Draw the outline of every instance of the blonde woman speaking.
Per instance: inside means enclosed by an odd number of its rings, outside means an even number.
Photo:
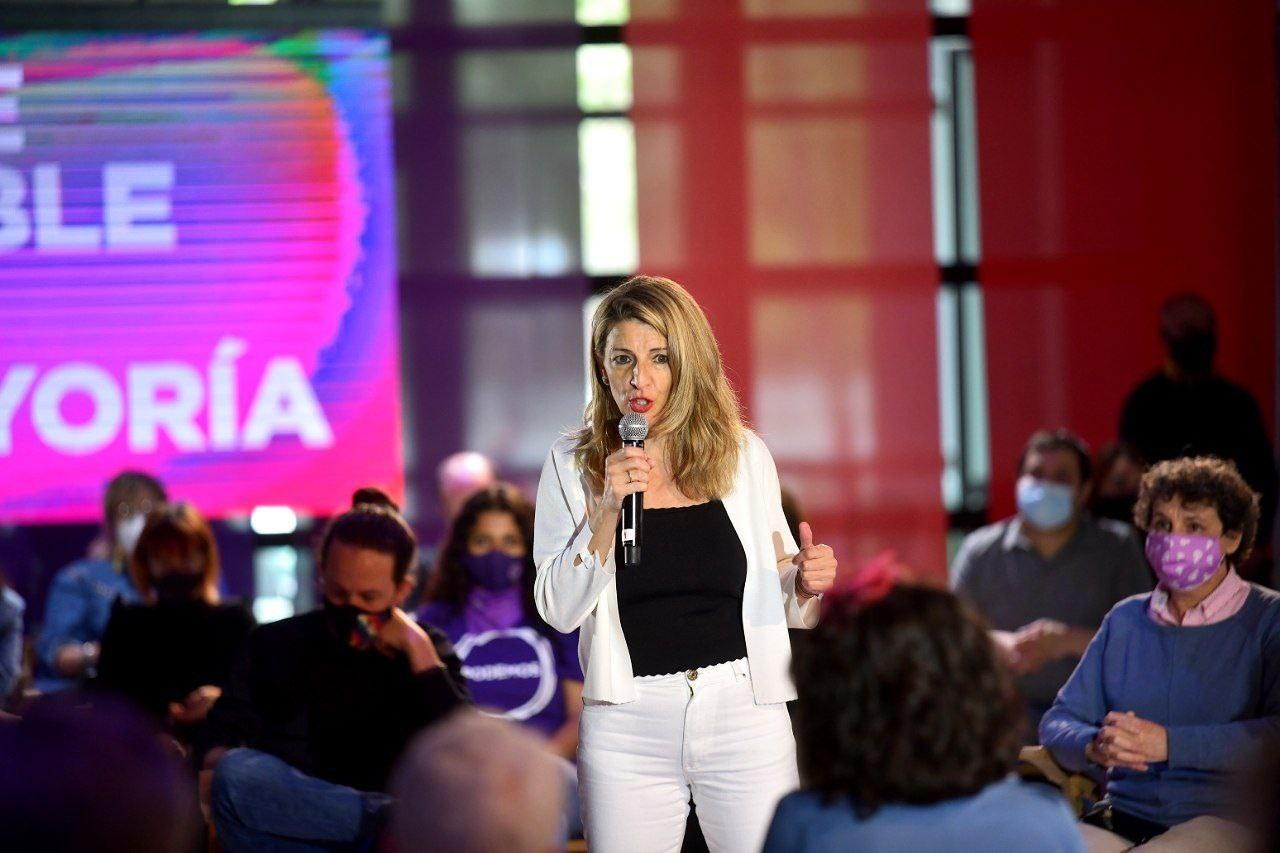
[[[680,850],[691,795],[707,842],[713,851],[758,851],[778,800],[798,785],[795,744],[785,703],[797,696],[789,675],[790,649],[787,629],[812,627],[818,619],[819,595],[833,586],[837,564],[831,547],[814,543],[808,525],[801,524],[802,543],[796,545],[784,520],[775,465],[764,443],[743,425],[736,397],[724,374],[719,349],[703,311],[683,288],[668,279],[637,276],[609,293],[594,314],[591,331],[593,391],[582,428],[553,445],[541,474],[535,523],[536,605],[543,618],[558,631],[580,630],[580,657],[585,675],[579,751],[579,776],[587,838],[593,853]],[[637,565],[623,565],[618,527],[624,497],[644,494],[643,557]],[[622,446],[617,423],[628,411],[644,414],[650,426],[644,448]]]

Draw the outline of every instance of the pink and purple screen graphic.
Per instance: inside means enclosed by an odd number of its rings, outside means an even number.
[[[401,494],[402,475],[387,39],[376,32],[326,30],[280,35],[221,32],[193,34],[34,34],[0,38],[0,523],[73,521],[100,518],[102,484],[125,467],[150,471],[164,480],[172,495],[215,517],[244,513],[256,505],[286,505],[321,515],[346,507],[353,488],[370,483]]]

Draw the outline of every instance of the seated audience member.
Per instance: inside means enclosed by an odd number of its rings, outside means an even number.
[[[148,512],[166,501],[166,495],[160,483],[149,475],[137,472],[123,472],[108,482],[104,497],[104,527],[102,537],[108,548],[109,557],[86,557],[65,567],[55,575],[46,600],[44,618],[37,644],[37,688],[46,693],[73,686],[95,672],[100,649],[99,642],[109,620],[113,603],[118,597],[130,603],[139,600],[128,570],[130,558]]]
[[[20,595],[9,587],[3,574],[0,574],[0,711],[5,708],[16,689],[22,674],[23,648],[23,616],[25,608],[25,602]]]
[[[33,705],[19,722],[0,723],[0,849],[9,853],[41,851],[91,851],[95,853],[195,853],[202,832],[191,777],[179,760],[163,747],[153,722],[130,706],[106,696],[90,710],[70,700],[65,693]]]
[[[577,633],[562,634],[550,628],[538,614],[532,598],[536,568],[532,559],[534,507],[514,486],[499,483],[475,493],[459,509],[443,547],[419,621],[440,628],[450,639],[463,663],[462,671],[477,705],[527,726],[548,740],[550,748],[561,757],[566,790],[568,834],[580,838],[582,831],[576,769],[569,762],[576,761],[578,722],[582,707],[583,676],[578,659]]]
[[[447,635],[463,663],[463,672],[476,705],[520,722],[549,739],[553,752],[572,761],[576,755],[583,675],[577,658],[577,635],[556,633],[539,617],[533,602],[534,567],[531,548],[534,517],[533,505],[513,486],[501,483],[478,492],[462,505],[442,550],[425,606],[419,611],[419,621],[437,627]]]
[[[955,591],[972,603],[995,630],[991,633],[1017,676],[1030,724],[1023,736],[1032,741],[1040,718],[1072,671],[1106,613],[1119,599],[1151,589],[1152,583],[1132,527],[1108,520],[1095,520],[1083,510],[1089,496],[1091,460],[1082,441],[1066,430],[1036,432],[1030,439],[1020,461],[1016,495],[1018,514],[973,532],[966,538],[953,562],[951,576]]]
[[[951,593],[921,586],[864,584],[860,592],[829,595],[820,624],[797,639],[793,669],[798,691],[796,725],[802,789],[781,800],[765,843],[765,853],[871,850],[917,851],[998,850],[1006,852],[1083,851],[1079,832],[1063,798],[1051,788],[1022,781],[1011,774],[1017,760],[1022,709],[1012,681],[979,619]]]
[[[391,790],[395,803],[391,820],[391,833],[399,853],[545,853],[565,846],[560,822],[563,809],[557,762],[541,741],[508,722],[468,711],[461,711],[416,737],[394,774]]]
[[[466,703],[466,691],[456,658],[443,635],[421,627],[399,607],[410,590],[405,574],[417,551],[414,535],[388,496],[374,489],[360,489],[353,498],[353,508],[332,521],[324,534],[318,559],[323,609],[256,628],[199,738],[205,769],[213,769],[211,805],[219,842],[228,853],[278,848],[305,849],[365,848],[374,843],[385,818],[387,777],[411,736]]]
[[[219,603],[219,562],[215,541],[209,526],[191,504],[177,503],[150,512],[131,559],[132,578],[143,603],[129,605],[118,599],[101,643],[98,686],[130,698],[158,718],[167,720],[181,740],[188,740],[193,728],[202,722],[228,679],[231,667],[254,624],[253,617],[240,605]]]
[[[1160,583],[1153,592],[1120,602],[1107,616],[1078,667],[1039,726],[1041,739],[1061,765],[1074,771],[1106,770],[1106,798],[1084,820],[1090,849],[1117,850],[1158,837],[1151,849],[1190,850],[1239,849],[1241,829],[1222,817],[1237,799],[1230,777],[1280,737],[1280,594],[1244,582],[1236,568],[1248,556],[1258,524],[1259,500],[1231,464],[1205,456],[1158,463],[1144,476],[1135,515],[1140,527],[1149,532],[1145,551]]]
[[[1099,456],[1093,480],[1089,505],[1090,512],[1098,519],[1109,519],[1133,525],[1133,512],[1146,464],[1131,447],[1120,443],[1112,443],[1103,448]]]

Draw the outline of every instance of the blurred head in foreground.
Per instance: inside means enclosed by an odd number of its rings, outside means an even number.
[[[828,598],[819,626],[797,637],[793,670],[799,694],[797,729],[801,775],[806,787],[832,799],[847,797],[863,818],[889,803],[930,804],[973,794],[1006,776],[1014,768],[1019,749],[1019,729],[1023,711],[1010,675],[999,662],[982,621],[948,591],[900,584],[859,593],[839,593]]]
[[[0,851],[49,850],[90,850],[102,853],[135,853],[139,851],[189,851],[199,823],[192,784],[178,759],[163,746],[158,732],[132,708],[98,697],[91,711],[59,696],[37,703],[19,723],[0,723],[0,754],[4,760],[0,778]]]
[[[543,853],[563,844],[563,777],[555,759],[540,739],[505,721],[472,711],[460,711],[415,738],[393,776],[391,791],[397,802],[392,819],[392,834],[399,853],[445,849],[457,853]]]

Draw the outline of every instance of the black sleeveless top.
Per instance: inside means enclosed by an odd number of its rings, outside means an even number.
[[[620,619],[635,676],[664,675],[736,660],[747,656],[742,619],[743,594],[746,578],[746,557],[741,542],[720,500],[690,506],[644,510],[641,563],[635,566],[617,565],[616,584]],[[620,528],[614,546],[621,555]]]

